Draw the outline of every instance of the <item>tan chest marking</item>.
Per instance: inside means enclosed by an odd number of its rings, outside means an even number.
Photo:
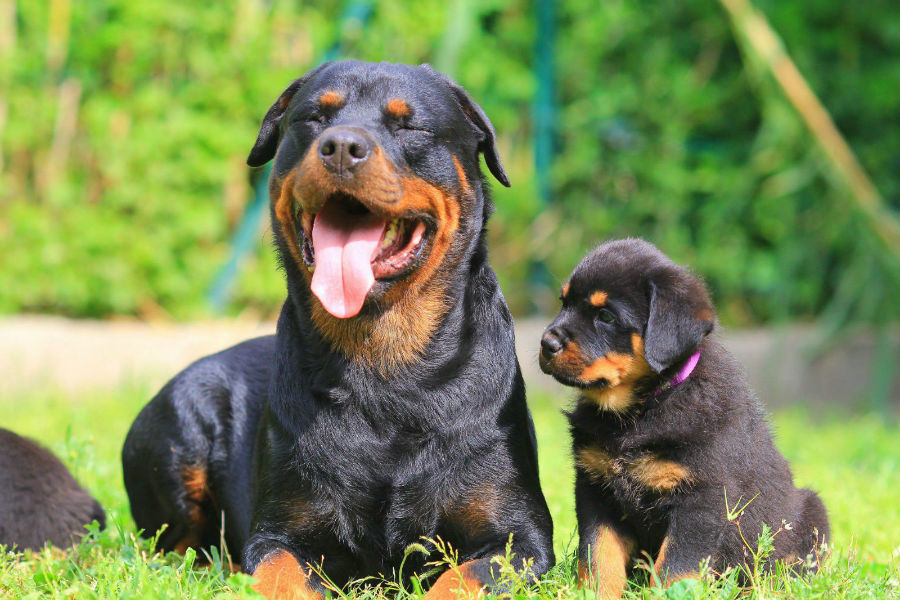
[[[670,492],[684,483],[689,483],[691,478],[690,471],[683,465],[679,463],[648,454],[631,461],[628,466],[628,470],[632,477],[643,486],[659,492]]]
[[[671,492],[682,484],[691,483],[691,472],[683,465],[674,461],[663,459],[651,454],[645,454],[633,459],[611,456],[599,446],[587,446],[576,451],[576,468],[588,475],[591,479],[598,481],[626,474],[643,487],[659,492]]]
[[[594,480],[599,481],[622,473],[622,462],[614,459],[602,449],[597,446],[589,446],[579,449],[576,453],[576,467],[588,475]]]

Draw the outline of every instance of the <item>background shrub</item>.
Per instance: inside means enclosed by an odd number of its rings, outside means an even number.
[[[28,2],[0,1],[0,206],[0,312],[38,311],[90,317],[123,314],[191,318],[207,311],[205,295],[228,254],[229,242],[251,194],[245,159],[264,111],[287,83],[315,64],[338,39],[343,55],[369,60],[434,63],[465,85],[493,119],[513,188],[494,187],[497,212],[491,224],[493,261],[514,311],[521,313],[552,305],[558,285],[586,249],[606,237],[644,235],[707,277],[726,323],[742,324],[829,314],[834,321],[860,320],[882,322],[897,318],[900,283],[897,250],[880,243],[767,73],[741,47],[720,4],[711,0],[558,1],[557,6],[556,70],[557,134],[549,203],[539,198],[534,177],[532,103],[537,83],[533,66],[537,26],[533,3],[519,0],[449,3],[433,0],[377,2],[366,25],[343,22],[334,3],[240,0],[212,3],[107,0]],[[835,0],[760,0],[762,8],[892,208],[900,203],[900,14],[890,0],[853,4]],[[265,235],[243,265],[229,310],[275,311],[284,297],[283,284]]]

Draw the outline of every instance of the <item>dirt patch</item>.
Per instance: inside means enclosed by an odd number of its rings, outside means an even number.
[[[195,360],[249,338],[274,333],[276,323],[232,319],[177,324],[130,321],[92,321],[43,316],[13,316],[0,319],[0,393],[4,394],[41,385],[57,387],[64,392],[81,392],[136,382],[157,389],[176,373]],[[874,335],[865,332],[848,337],[828,352],[817,356],[812,350],[817,337],[815,328],[808,326],[792,326],[775,329],[727,331],[722,336],[727,347],[746,368],[750,382],[763,401],[772,407],[799,402],[814,404],[866,405],[873,391],[877,343]],[[529,390],[540,390],[558,396],[561,404],[568,402],[572,394],[539,371],[537,358],[541,333],[549,319],[530,318],[516,320],[516,343],[519,360]],[[887,375],[890,381],[887,385],[890,403],[900,408],[900,380],[894,372]],[[895,358],[900,356],[900,331],[894,331],[886,348]]]
[[[274,333],[275,322],[217,321],[182,324],[156,324],[133,321],[92,321],[43,316],[17,316],[0,320],[0,391],[7,392],[44,384],[57,387],[66,393],[117,386],[130,381],[146,382],[155,389],[194,360],[248,338]]]

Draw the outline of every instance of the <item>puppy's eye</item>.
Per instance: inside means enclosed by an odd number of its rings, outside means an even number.
[[[608,310],[604,308],[599,311],[597,318],[601,321],[605,323],[611,324],[616,322],[615,316]]]

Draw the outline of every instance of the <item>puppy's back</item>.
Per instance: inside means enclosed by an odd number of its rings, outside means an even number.
[[[69,545],[85,532],[84,525],[96,520],[102,527],[105,523],[105,513],[97,501],[79,485],[63,464],[50,452],[36,443],[5,429],[0,429],[0,544],[19,549],[38,549],[48,541],[57,546],[64,547]]]

